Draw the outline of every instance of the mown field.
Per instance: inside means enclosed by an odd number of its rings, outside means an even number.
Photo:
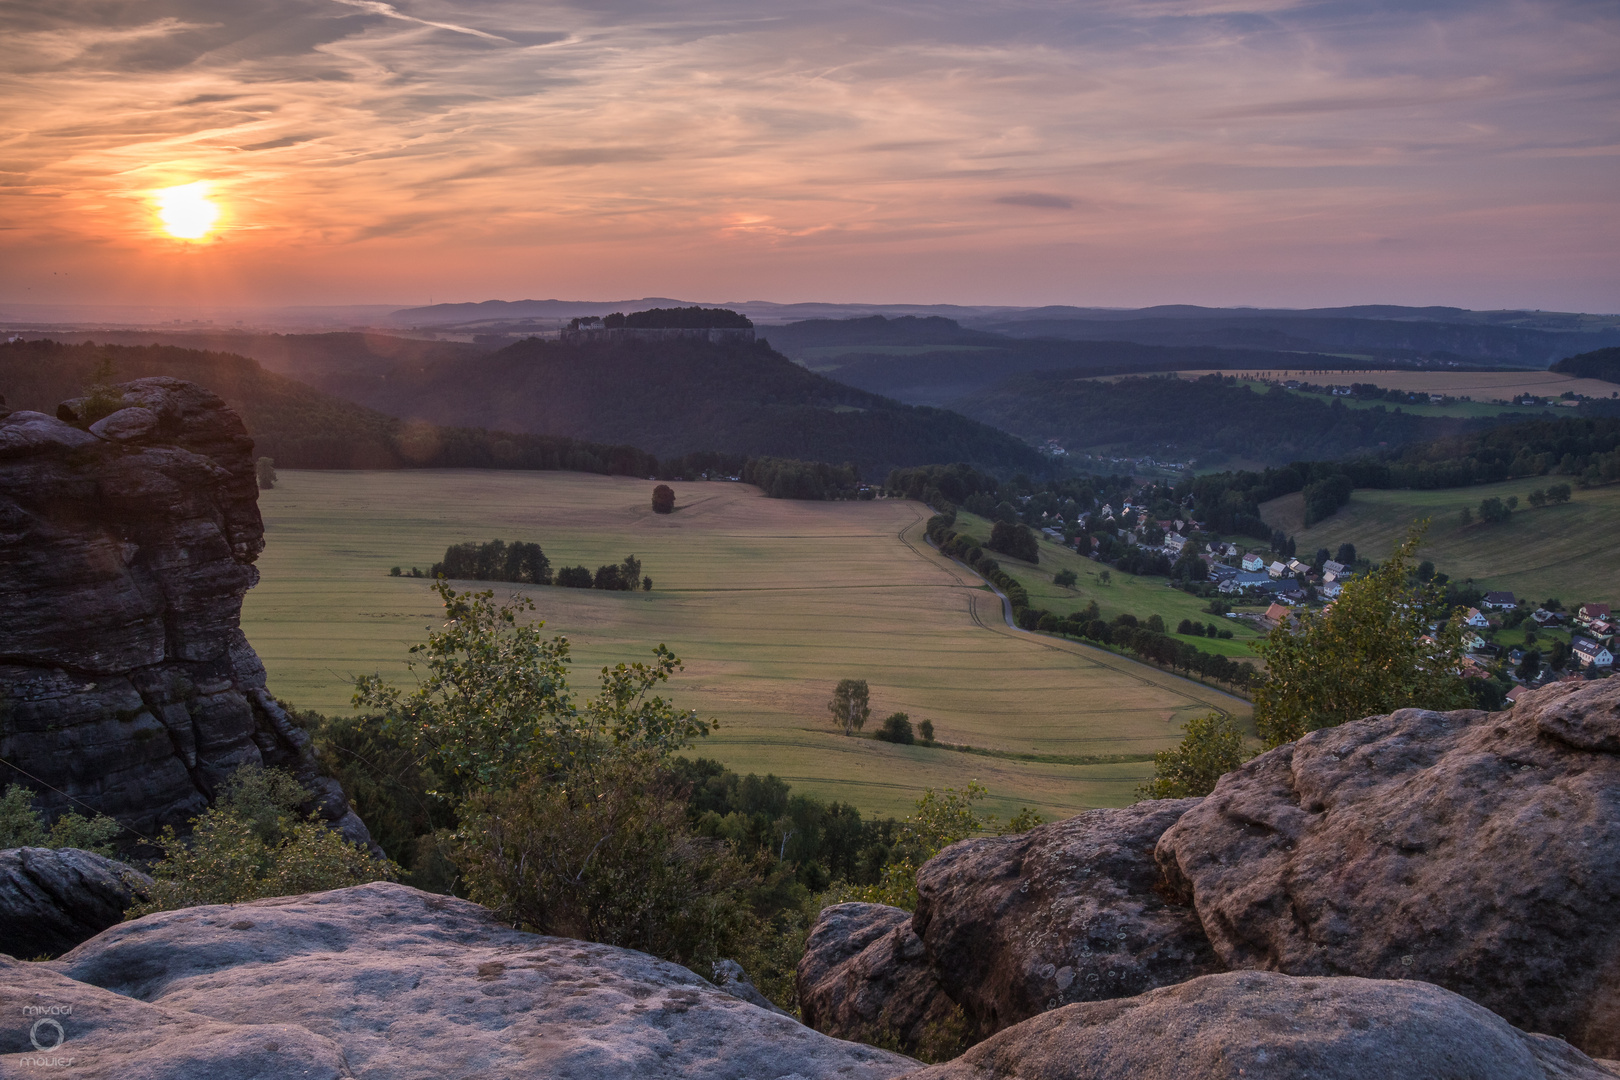
[[[1394,491],[1356,490],[1340,512],[1308,529],[1303,528],[1303,500],[1298,493],[1263,504],[1260,512],[1269,525],[1294,535],[1302,558],[1324,546],[1334,552],[1343,541],[1355,544],[1359,555],[1381,560],[1418,519],[1431,518],[1428,539],[1420,554],[1455,579],[1471,578],[1487,589],[1505,589],[1538,601],[1555,596],[1565,603],[1620,600],[1614,557],[1620,532],[1620,485],[1574,491],[1570,503],[1536,509],[1527,504],[1530,491],[1570,479],[1553,476],[1438,491]],[[1482,500],[1492,497],[1518,496],[1520,507],[1506,523],[1460,525],[1460,510],[1466,506],[1476,511]]]
[[[746,484],[676,483],[678,511],[667,517],[650,512],[651,482],[580,474],[460,471],[284,472],[277,488],[260,496],[268,532],[260,585],[248,594],[242,622],[280,697],[330,714],[348,710],[352,677],[374,670],[406,681],[406,651],[439,616],[426,581],[386,576],[392,565],[429,567],[451,542],[497,539],[539,542],[555,565],[598,565],[636,554],[655,590],[636,594],[495,585],[532,596],[549,629],[567,635],[575,651],[575,686],[588,692],[601,665],[641,657],[663,641],[687,662],[672,696],[723,725],[696,750],[743,772],[775,772],[801,789],[887,814],[904,812],[924,788],[984,782],[1002,815],[1031,804],[1052,815],[1133,801],[1133,790],[1152,770],[1144,761],[1087,765],[1086,759],[1147,755],[1174,742],[1186,717],[1216,707],[1247,717],[1247,704],[1218,691],[1082,645],[1018,633],[1002,624],[999,601],[972,575],[931,550],[922,536],[927,509],[911,502],[812,503],[765,499]],[[934,721],[937,740],[986,748],[995,757],[834,735],[824,707],[835,681],[846,676],[869,680],[875,721],[893,710]]]

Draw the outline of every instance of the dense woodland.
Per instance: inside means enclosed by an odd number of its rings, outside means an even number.
[[[1566,358],[1552,365],[1550,370],[1579,377],[1599,379],[1620,385],[1620,347],[1612,347],[1593,351]]]
[[[985,393],[953,402],[952,408],[1032,440],[1055,438],[1070,451],[1112,452],[1210,464],[1234,458],[1277,464],[1303,458],[1345,458],[1482,426],[1479,421],[1419,416],[1392,407],[1350,408],[1341,402],[1297,395],[1275,387],[1261,393],[1230,376],[1210,375],[1194,380],[1167,377],[1133,378],[1105,381],[1085,378],[1081,370],[1020,375]]]

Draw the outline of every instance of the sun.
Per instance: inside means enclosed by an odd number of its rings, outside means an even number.
[[[213,229],[221,214],[220,207],[207,198],[210,186],[207,181],[197,181],[192,183],[161,189],[154,192],[158,217],[166,231],[175,238],[193,240],[203,238]]]

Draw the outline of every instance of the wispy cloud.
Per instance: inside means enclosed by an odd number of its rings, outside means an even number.
[[[84,286],[136,295],[176,287],[153,260],[189,281],[294,299],[504,295],[601,291],[843,298],[854,288],[913,298],[1104,302],[1383,299],[1402,282],[1425,288],[1441,269],[1458,281],[1450,302],[1556,304],[1551,295],[1510,296],[1513,275],[1538,266],[1537,287],[1588,297],[1620,295],[1620,154],[1620,8],[1577,0],[1438,0],[1420,5],[1329,0],[1098,0],[1062,5],[1016,0],[893,5],[620,0],[588,5],[517,0],[166,0],[160,17],[88,0],[0,8],[0,104],[8,118],[0,226],[29,258],[0,260],[0,299],[17,296],[40,260],[73,263]],[[230,211],[221,242],[175,254],[153,241],[146,190],[196,179],[210,179]],[[42,197],[64,210],[42,218]]]

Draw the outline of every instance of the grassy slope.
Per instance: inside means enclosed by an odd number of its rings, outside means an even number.
[[[1531,491],[1569,478],[1541,477],[1465,488],[1430,491],[1355,491],[1349,504],[1332,517],[1304,530],[1302,497],[1295,493],[1262,505],[1262,515],[1268,523],[1294,535],[1302,558],[1322,546],[1334,551],[1341,542],[1354,542],[1360,555],[1382,559],[1417,518],[1432,518],[1428,541],[1420,554],[1455,579],[1472,578],[1484,588],[1504,589],[1539,600],[1555,595],[1566,603],[1620,600],[1613,567],[1616,534],[1620,536],[1620,485],[1575,491],[1571,502],[1560,507],[1530,508],[1525,497]],[[1518,496],[1521,507],[1506,524],[1460,526],[1458,513],[1465,506],[1475,509],[1484,498]]]
[[[1104,620],[1111,620],[1120,613],[1130,613],[1144,621],[1152,614],[1160,614],[1171,632],[1184,617],[1204,625],[1212,621],[1234,632],[1231,640],[1171,633],[1178,640],[1189,642],[1207,652],[1257,660],[1250,643],[1261,639],[1247,623],[1209,614],[1204,608],[1208,602],[1167,586],[1164,578],[1124,574],[1042,538],[1040,545],[1041,563],[1032,565],[997,554],[996,561],[1022,584],[1029,593],[1031,606],[1065,614],[1096,600]],[[990,534],[990,522],[959,510],[957,529],[983,539]],[[1059,587],[1052,582],[1056,572],[1072,568],[1079,578],[1073,588]],[[1108,570],[1110,579],[1106,584],[1098,579],[1101,571]]]
[[[904,501],[823,504],[768,500],[741,484],[675,483],[680,510],[667,518],[651,514],[649,482],[573,473],[416,472],[290,472],[260,501],[268,527],[262,582],[247,598],[243,626],[268,667],[274,692],[295,704],[335,713],[346,710],[352,675],[375,670],[403,679],[405,651],[439,615],[424,581],[386,577],[391,564],[428,566],[453,541],[496,538],[540,541],[555,564],[598,565],[634,552],[656,585],[644,595],[527,587],[551,629],[567,634],[576,648],[576,685],[589,691],[597,666],[644,656],[652,644],[666,641],[688,664],[673,689],[676,701],[720,718],[723,728],[697,750],[743,771],[776,772],[800,788],[886,813],[904,811],[924,788],[985,782],[1003,814],[1029,803],[1053,814],[1128,803],[1150,764],[1080,765],[981,756],[838,737],[829,727],[823,704],[839,677],[865,677],[872,685],[874,721],[897,709],[934,722],[938,739],[1017,754],[1074,757],[1147,754],[1173,743],[1186,717],[1218,705],[1244,714],[1245,704],[1204,686],[1084,646],[1011,632],[1001,621],[999,602],[971,575],[933,552],[922,538],[924,508]]]

